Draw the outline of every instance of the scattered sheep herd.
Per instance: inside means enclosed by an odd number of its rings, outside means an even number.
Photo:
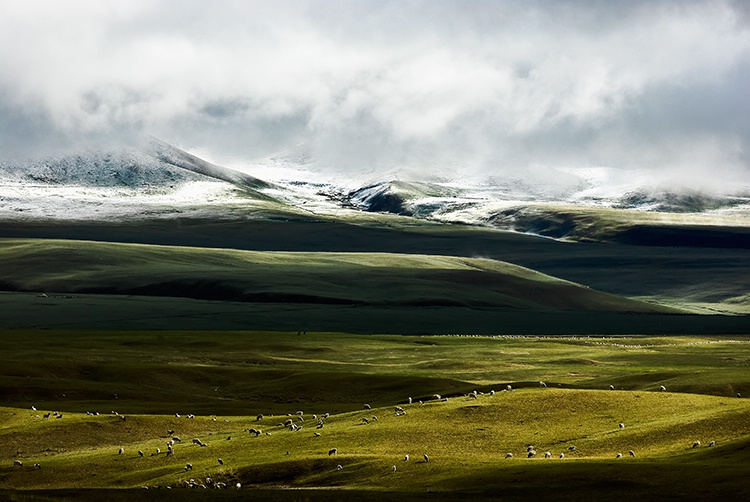
[[[190,488],[204,488],[224,489],[231,487],[224,482],[206,476],[205,480],[192,478],[181,481],[179,486]],[[295,415],[290,414],[286,415],[286,419],[276,425],[284,430],[288,429],[291,432],[297,432],[303,429],[305,424],[304,411],[297,411]],[[167,430],[166,453],[167,458],[175,454],[174,445],[182,442],[181,438],[175,434],[175,430]],[[323,429],[330,415],[326,413],[321,415],[312,415],[311,420],[317,430],[313,433],[313,437],[323,436],[318,430]],[[250,436],[258,437],[263,435],[272,436],[271,432],[264,432],[260,429],[251,428],[242,430]],[[446,402],[450,399],[439,394],[434,394],[431,398],[417,401],[421,406],[427,401]],[[526,459],[533,459],[538,455],[535,446],[528,445],[525,453]],[[394,417],[407,416],[407,411],[403,406],[394,406]],[[63,418],[63,414],[56,412],[51,412],[43,415],[44,420]],[[365,415],[361,420],[362,425],[378,422],[378,417],[374,415],[369,418]],[[478,399],[483,393],[476,390],[463,396],[469,399]],[[207,447],[207,443],[195,437],[192,441],[192,446]],[[24,463],[16,458],[13,462],[13,468],[24,468]],[[328,456],[338,455],[338,449],[334,447],[328,450]],[[111,415],[125,421],[126,417],[112,410]],[[190,463],[185,463],[184,472],[192,471],[194,466]],[[154,457],[163,453],[159,447],[148,456]],[[693,449],[701,447],[701,442],[697,439],[692,445]],[[265,416],[261,414],[256,417],[257,422],[274,415]],[[125,455],[125,447],[120,447],[116,455]],[[552,452],[548,451],[543,456],[546,460],[553,457]],[[575,444],[567,447],[568,452],[577,451]],[[504,459],[514,459],[514,453],[508,452]],[[224,466],[224,461],[218,457],[216,462],[218,466]],[[396,465],[392,465],[389,470],[395,474],[398,470]],[[39,463],[34,463],[33,470],[43,469]],[[363,404],[364,411],[371,411],[370,404]],[[424,464],[430,461],[428,455],[424,453],[423,458]],[[234,485],[234,489],[242,489],[242,484],[238,482]],[[140,457],[146,456],[142,450],[138,450],[136,454]],[[614,458],[618,459],[623,457],[623,453],[617,452]],[[538,384],[542,389],[547,387],[546,383],[542,381]],[[195,415],[190,414],[183,417],[187,419],[195,419]],[[407,453],[402,459],[406,462],[410,461],[410,457]],[[634,450],[629,450],[629,457],[636,457]],[[565,459],[565,452],[560,452],[558,459]],[[708,447],[716,446],[716,441],[709,441]],[[662,392],[666,392],[667,388],[663,385],[658,389]],[[625,423],[619,423],[620,431],[625,429]],[[503,391],[514,391],[510,384]],[[496,392],[491,389],[488,396],[495,396]],[[337,470],[344,470],[343,465],[337,464]],[[98,416],[99,413],[87,412],[87,415]],[[412,405],[413,401],[409,396],[407,403]],[[615,386],[610,385],[610,390],[615,390]],[[232,436],[228,436],[225,440],[232,440]],[[177,412],[174,417],[181,418]],[[32,411],[36,411],[36,407],[32,406]],[[150,488],[143,485],[144,490]],[[291,455],[288,450],[285,455]],[[217,421],[215,415],[212,420]],[[38,414],[34,418],[40,418]],[[172,486],[166,486],[169,490]]]

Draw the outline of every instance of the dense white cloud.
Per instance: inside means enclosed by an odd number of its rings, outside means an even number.
[[[473,173],[497,174],[534,165],[558,166],[595,165],[645,169],[691,178],[698,184],[718,169],[730,180],[750,176],[750,106],[746,97],[750,82],[750,17],[745,3],[726,1],[659,1],[635,2],[557,1],[301,1],[297,2],[201,1],[72,1],[0,0],[0,147],[5,155],[51,150],[85,139],[97,141],[149,133],[184,147],[210,153],[215,159],[256,158],[305,142],[320,166],[335,170],[408,169],[430,172],[460,169]]]

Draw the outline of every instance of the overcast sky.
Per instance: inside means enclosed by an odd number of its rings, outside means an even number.
[[[695,182],[750,179],[750,2],[744,1],[415,1],[340,1],[68,0],[64,1],[0,0],[0,159],[51,153],[87,142],[126,141],[146,133],[218,161],[258,159],[304,143],[321,166],[337,171],[412,169],[428,173],[450,171],[494,175],[536,167],[605,166],[647,170]]]

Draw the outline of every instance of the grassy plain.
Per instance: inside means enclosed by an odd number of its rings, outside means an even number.
[[[568,242],[483,228],[348,211],[323,216],[265,201],[260,205],[229,208],[216,218],[154,216],[132,221],[25,221],[0,224],[0,330],[0,491],[0,499],[26,501],[80,498],[118,500],[184,500],[187,490],[176,489],[188,479],[242,482],[241,491],[190,490],[190,500],[257,498],[266,500],[513,499],[597,500],[627,497],[654,500],[750,500],[750,401],[735,395],[750,396],[750,328],[746,315],[685,315],[674,312],[748,313],[747,277],[750,270],[746,230],[667,221],[623,222],[615,212],[577,211],[571,216],[590,242]],[[293,432],[277,424],[304,410],[304,429]],[[182,438],[173,456],[165,456],[169,428]],[[400,336],[447,333],[508,335],[504,336]],[[331,413],[320,430],[311,416]],[[528,445],[537,447],[535,459],[525,459]],[[139,486],[168,486],[173,490],[141,490]],[[250,437],[248,428],[263,428],[261,437]],[[395,417],[395,406],[403,406],[408,414]],[[191,438],[200,438],[208,447],[193,446]],[[450,397],[447,402],[431,399],[435,393]],[[465,395],[474,390],[483,392],[476,400]]]
[[[277,488],[324,488],[359,498],[360,490],[397,498],[476,496],[522,499],[528,496],[593,499],[630,494],[653,499],[665,496],[688,499],[750,494],[746,480],[750,450],[750,400],[735,398],[736,392],[750,394],[750,344],[747,339],[712,337],[440,337],[365,336],[330,333],[213,332],[4,332],[0,349],[3,387],[0,414],[0,488],[59,490],[101,489],[178,486],[189,478],[239,483],[261,498],[280,497]],[[173,456],[165,456],[169,428],[182,438]],[[293,432],[280,425],[290,414],[303,429]],[[312,414],[332,413],[320,430]],[[535,445],[537,458],[526,459],[527,445]],[[264,430],[259,438],[245,432],[251,427]],[[48,411],[59,411],[64,417],[41,418]],[[205,449],[190,443],[193,437],[209,444]],[[407,415],[394,416],[394,406],[403,406]],[[446,403],[432,398],[435,393],[450,397]],[[473,390],[483,392],[476,400],[465,395]],[[303,411],[304,423],[296,418],[296,411]],[[24,467],[11,466],[17,458]],[[188,461],[195,469],[185,473]]]

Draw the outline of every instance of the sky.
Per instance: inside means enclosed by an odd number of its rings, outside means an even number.
[[[0,161],[57,154],[86,146],[127,144],[149,134],[218,163],[248,162],[303,147],[318,168],[334,172],[392,172],[493,176],[551,168],[612,167],[624,173],[639,172],[696,187],[714,187],[750,180],[750,1],[612,1],[348,0],[303,1],[161,0],[0,0]]]

